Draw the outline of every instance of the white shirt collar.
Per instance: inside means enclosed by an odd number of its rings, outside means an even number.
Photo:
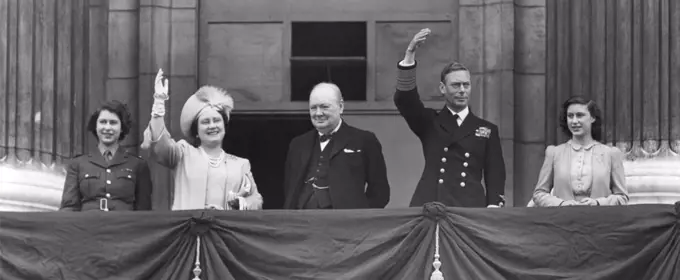
[[[453,114],[451,115],[457,114],[461,120],[461,122],[465,120],[465,119],[469,113],[469,107],[466,106],[463,110],[457,113],[452,110],[452,109],[447,106],[447,109]]]
[[[331,134],[336,133],[339,129],[342,123],[342,118],[341,118],[338,124],[335,128],[331,133]],[[324,135],[321,132],[317,131],[317,132],[319,136]]]

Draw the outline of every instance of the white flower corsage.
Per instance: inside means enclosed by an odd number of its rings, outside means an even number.
[[[476,129],[475,134],[476,136],[480,137],[489,138],[491,133],[491,131],[489,128],[485,127],[480,127]]]

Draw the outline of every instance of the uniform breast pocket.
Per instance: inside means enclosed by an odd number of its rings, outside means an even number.
[[[89,189],[96,187],[100,181],[101,177],[99,173],[95,173],[91,172],[92,173],[87,173],[81,174],[80,178],[79,183],[80,186]]]
[[[116,179],[124,183],[129,183],[133,185],[136,183],[137,179],[136,175],[133,171],[128,169],[124,169],[116,173]]]
[[[359,150],[346,149],[340,153],[343,153],[344,158],[350,166],[355,167],[362,167],[363,165],[363,151]]]
[[[474,140],[475,138],[474,144],[482,148],[486,146],[488,139],[488,138],[481,137],[475,136]]]

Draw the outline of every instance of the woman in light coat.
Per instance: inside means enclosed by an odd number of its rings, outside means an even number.
[[[545,158],[533,196],[533,202],[537,207],[587,205],[594,206],[609,205],[626,205],[629,199],[625,183],[625,176],[623,166],[623,153],[617,148],[608,146],[601,143],[602,127],[601,113],[597,105],[591,100],[587,100],[581,97],[572,97],[563,104],[560,123],[563,132],[572,139],[558,146],[547,146],[545,153]]]
[[[223,89],[211,86],[203,86],[187,100],[182,109],[180,119],[180,128],[187,140],[174,141],[166,129],[164,120],[165,110],[164,102],[169,98],[167,80],[163,83],[162,69],[156,77],[152,118],[145,133],[145,140],[141,148],[151,148],[151,157],[161,164],[173,170],[174,182],[174,195],[172,210],[206,209],[227,210],[248,210],[261,209],[263,201],[251,172],[251,165],[247,159],[228,154],[222,148],[222,144],[228,125],[231,111],[234,107],[233,98]]]

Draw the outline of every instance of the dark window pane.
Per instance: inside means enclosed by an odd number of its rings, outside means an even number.
[[[292,57],[303,56],[366,56],[366,22],[292,22]]]
[[[367,73],[366,62],[361,60],[339,61],[322,61],[316,60],[312,61],[296,60],[291,60],[291,93],[292,101],[307,101],[312,88],[317,84],[321,82],[331,82],[337,84],[343,95],[345,101],[366,101],[366,79]]]

